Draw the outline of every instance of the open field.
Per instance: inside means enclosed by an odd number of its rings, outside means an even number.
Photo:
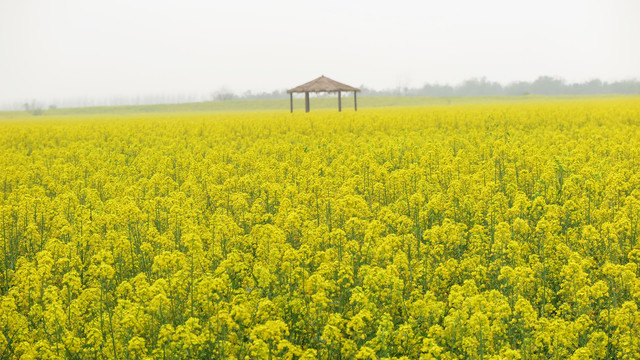
[[[264,100],[243,100],[221,101],[175,104],[140,105],[122,106],[109,106],[66,108],[51,110],[44,110],[43,116],[96,115],[106,114],[119,115],[123,114],[152,113],[224,112],[284,111],[289,112],[290,107],[289,99],[266,99]],[[624,95],[610,96],[596,96],[570,95],[554,96],[528,95],[526,96],[494,96],[472,97],[426,97],[398,96],[380,97],[358,96],[358,105],[360,110],[371,108],[390,107],[420,107],[424,106],[481,104],[496,103],[549,102],[572,100],[580,100],[610,98],[616,97],[621,98],[630,97]],[[334,93],[323,97],[311,98],[311,110],[324,109],[337,109],[337,97]],[[343,98],[343,112],[353,111],[353,98],[344,93]],[[20,111],[0,112],[0,118],[10,118],[23,117],[26,112]],[[304,112],[304,99],[296,95],[294,99],[294,112]]]
[[[37,117],[13,112],[0,115],[0,359],[182,359],[186,358],[251,359],[461,359],[465,358],[546,359],[640,359],[640,97],[540,98],[526,97],[509,99],[359,98],[359,112],[349,108],[352,98],[343,99],[344,113],[336,112],[336,98],[312,99],[312,112],[306,115],[300,102],[294,114],[288,114],[288,101],[238,102],[56,110]]]

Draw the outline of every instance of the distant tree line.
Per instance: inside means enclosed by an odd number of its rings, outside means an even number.
[[[503,85],[497,82],[491,81],[484,77],[469,79],[457,85],[428,83],[418,88],[412,88],[405,86],[399,86],[392,89],[376,90],[361,85],[362,96],[433,96],[437,97],[460,96],[517,96],[534,94],[541,95],[581,95],[604,94],[640,94],[640,80],[635,79],[609,82],[596,79],[580,83],[569,83],[562,79],[549,76],[542,76],[533,81],[518,81]],[[193,93],[185,94],[161,94],[130,96],[121,96],[106,98],[90,98],[54,99],[44,102],[39,102],[34,100],[1,105],[0,110],[24,110],[35,115],[41,114],[45,108],[53,109],[58,108],[104,106],[170,104],[210,101],[225,101],[247,99],[279,99],[288,97],[285,88],[268,92],[258,92],[246,91],[240,95],[225,87],[221,88],[207,95]]]
[[[377,96],[403,95],[412,96],[480,96],[501,95],[514,96],[535,94],[540,95],[580,95],[603,94],[640,94],[640,80],[629,80],[606,82],[596,79],[580,83],[568,83],[564,80],[548,76],[542,76],[531,82],[522,81],[513,82],[505,85],[482,78],[469,79],[457,85],[427,83],[419,88],[398,87],[390,90],[374,90],[362,86],[362,95]]]
[[[595,79],[580,83],[569,83],[562,79],[549,76],[541,76],[533,81],[517,81],[505,85],[489,80],[485,77],[469,79],[457,85],[427,83],[418,88],[412,88],[400,86],[393,89],[375,90],[362,85],[360,88],[363,96],[493,96],[501,95],[505,96],[538,95],[585,95],[608,94],[640,94],[640,80],[635,79],[610,82]],[[227,90],[221,90],[213,94],[212,99],[218,101],[240,99],[275,99],[287,97],[286,90],[275,90],[271,92],[262,92],[254,93],[248,90],[239,96]]]

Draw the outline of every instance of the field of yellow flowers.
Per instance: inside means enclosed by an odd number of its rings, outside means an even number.
[[[249,112],[19,118],[0,120],[0,359],[551,359],[638,359],[640,351],[640,97],[376,109],[353,112],[320,111],[311,113]]]

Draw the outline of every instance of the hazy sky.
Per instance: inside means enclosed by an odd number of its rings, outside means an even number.
[[[354,86],[364,85],[378,89],[402,86],[418,87],[426,82],[457,83],[467,78],[483,76],[504,83],[516,80],[532,80],[541,75],[559,76],[571,82],[600,78],[607,81],[640,77],[640,0],[579,0],[361,1],[330,0],[314,1],[195,1],[135,1],[0,0],[0,105],[25,99],[48,100],[83,96],[95,98],[119,95],[195,93],[204,94],[226,87],[238,93],[248,90],[268,91],[293,87],[323,74]]]

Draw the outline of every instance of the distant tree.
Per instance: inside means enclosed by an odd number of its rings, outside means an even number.
[[[579,93],[592,94],[598,94],[609,93],[609,92],[605,83],[598,79],[594,79],[586,83],[582,84],[581,83],[582,91]]]
[[[626,94],[636,94],[640,93],[640,81],[636,80],[622,80],[624,81],[619,81],[609,84],[608,83],[611,93]]]
[[[531,83],[522,81],[517,81],[519,82],[514,82],[507,85],[504,89],[504,93],[507,95],[519,96],[522,95],[529,95],[531,91]]]
[[[237,96],[229,89],[225,87],[222,87],[216,91],[212,94],[212,100],[215,101],[227,101],[232,100],[237,98]]]
[[[23,104],[25,111],[30,113],[35,116],[37,116],[42,115],[43,111],[43,106],[35,101],[36,100],[32,100],[30,104],[29,102]]]
[[[473,96],[494,95],[498,95],[502,93],[502,86],[498,83],[489,81],[484,77],[481,78],[476,78],[467,80],[455,89],[456,95],[465,96]]]
[[[530,87],[533,94],[551,95],[561,94],[566,93],[566,88],[564,80],[548,76],[540,76],[532,83]]]
[[[453,87],[449,85],[433,84],[425,84],[422,88],[418,90],[417,95],[436,96],[452,96],[454,92]]]

